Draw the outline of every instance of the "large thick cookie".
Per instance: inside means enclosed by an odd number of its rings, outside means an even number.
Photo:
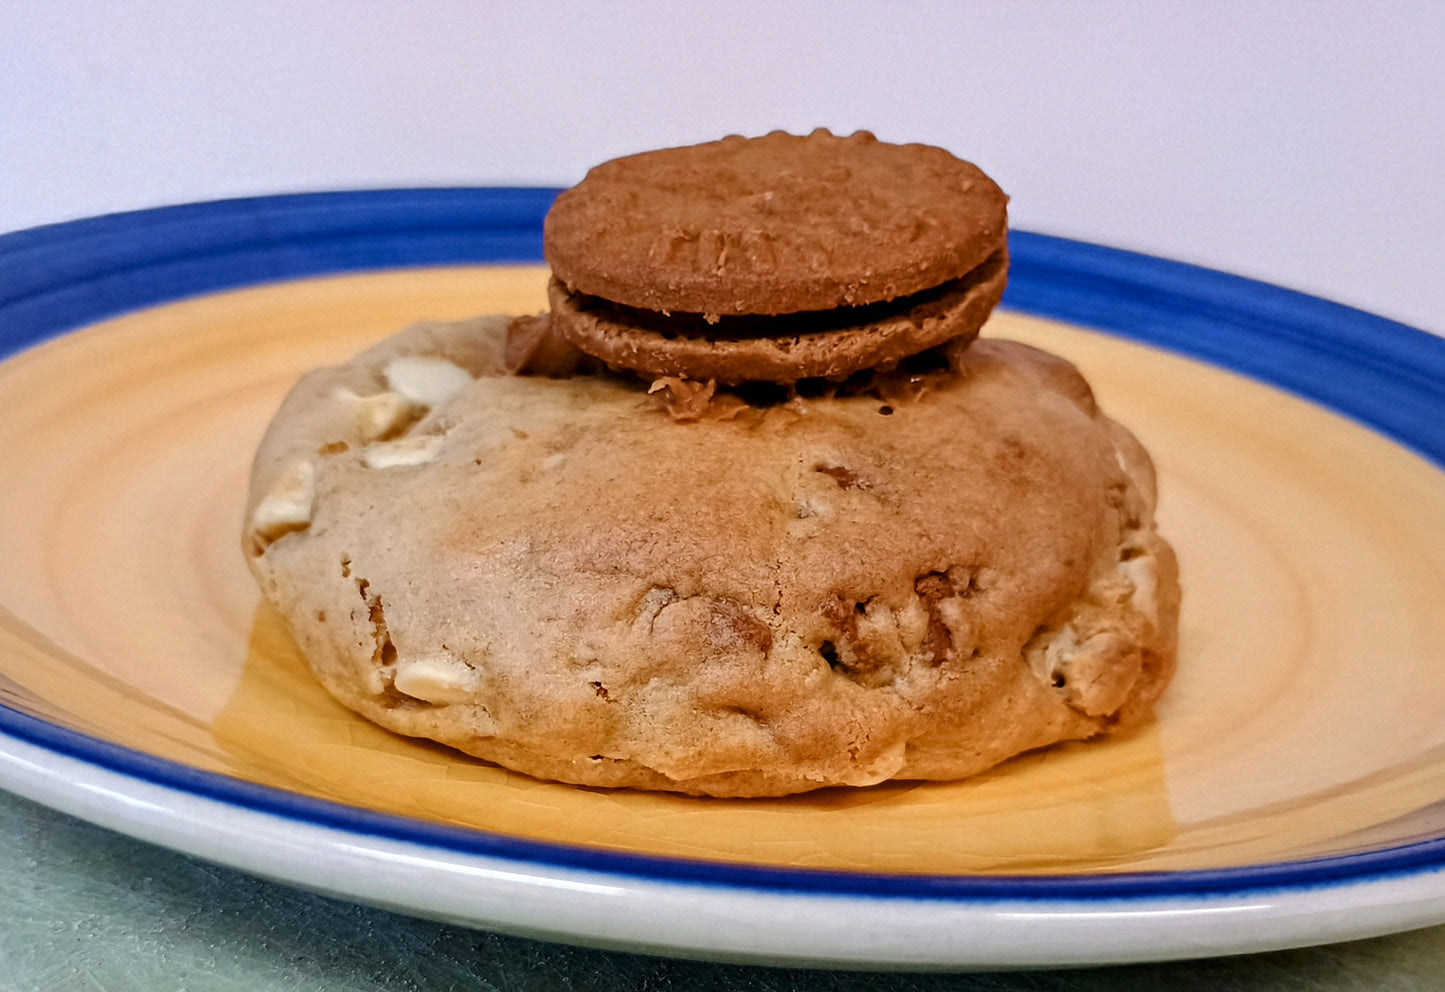
[[[864,132],[841,138],[821,130],[805,137],[776,132],[753,140],[739,137],[619,158],[594,167],[581,183],[560,195],[546,218],[544,237],[547,260],[556,276],[571,290],[635,308],[667,312],[773,315],[869,304],[911,295],[963,276],[1005,245],[1007,196],[981,170],[935,146],[887,144]]]
[[[771,795],[896,778],[959,778],[1025,750],[1122,728],[1145,718],[1172,673],[1179,592],[1173,554],[1154,530],[1152,466],[1135,439],[1096,410],[1089,388],[1068,363],[1018,344],[984,340],[946,352],[951,366],[881,392],[731,409],[727,417],[677,423],[640,381],[604,375],[551,379],[502,373],[506,317],[412,328],[342,366],[309,373],[285,401],[255,458],[245,537],[248,558],[266,596],[282,611],[320,681],[345,704],[396,732],[426,737],[537,777],[598,786],[626,786],[726,796]]]

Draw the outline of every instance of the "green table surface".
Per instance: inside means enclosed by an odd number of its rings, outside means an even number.
[[[328,899],[147,845],[0,791],[0,992],[265,990],[269,992],[467,989],[518,992],[522,990],[749,990],[753,992],[884,990],[1029,990],[1033,992],[1084,992],[1088,990],[1396,990],[1445,989],[1445,926],[1345,944],[1221,959],[1076,970],[974,974],[869,973],[721,965],[584,949],[458,928]]]

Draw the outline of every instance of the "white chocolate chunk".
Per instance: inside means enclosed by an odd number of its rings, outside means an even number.
[[[253,513],[252,530],[263,541],[271,541],[287,533],[308,527],[312,517],[312,506],[315,496],[315,469],[311,461],[297,460],[280,474],[268,493],[258,503]]]
[[[403,438],[395,441],[372,444],[365,449],[362,455],[363,462],[368,468],[381,469],[421,465],[433,461],[439,453],[445,438],[439,435],[422,435],[422,436]]]
[[[394,392],[385,392],[363,397],[343,387],[333,392],[333,398],[353,406],[355,427],[362,442],[368,443],[393,431],[406,422],[412,415],[412,406],[404,397]]]
[[[464,369],[447,360],[429,356],[404,355],[391,360],[382,372],[390,389],[414,405],[431,408],[444,404],[472,381],[472,376]]]
[[[1157,624],[1159,615],[1157,565],[1152,555],[1140,555],[1121,564],[1120,569],[1129,579],[1133,588],[1129,603],[1152,623]]]
[[[829,501],[809,494],[800,494],[795,497],[794,506],[794,514],[797,519],[806,519],[814,517],[830,518],[833,514],[833,507]]]
[[[479,686],[480,676],[472,667],[448,654],[434,654],[400,662],[396,666],[393,685],[396,690],[406,695],[429,702],[441,704],[463,702],[471,698]]]

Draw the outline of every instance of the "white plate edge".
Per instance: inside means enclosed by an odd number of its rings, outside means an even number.
[[[151,782],[0,733],[0,787],[70,815],[150,843],[322,894],[466,926],[626,951],[763,964],[861,968],[978,969],[1070,966],[1166,960],[1263,951],[1362,938],[1445,922],[1445,868],[1397,872],[1369,880],[1272,889],[1241,895],[1131,896],[1114,899],[971,899],[786,891],[586,870],[449,850],[308,822]]]

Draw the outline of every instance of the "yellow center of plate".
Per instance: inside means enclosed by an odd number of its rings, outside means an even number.
[[[1287,394],[1183,358],[1065,325],[1000,311],[983,333],[1037,344],[1079,363],[1107,412],[1139,434],[1159,465],[1162,529],[1180,553],[1185,591],[1179,675],[1153,725],[1123,737],[1029,754],[968,782],[834,790],[780,800],[713,800],[547,784],[381,730],[338,706],[311,679],[275,612],[260,606],[239,546],[250,454],[284,393],[306,368],[339,362],[414,320],[539,311],[545,306],[545,269],[479,267],[404,271],[299,281],[202,297],[127,315],[48,342],[0,364],[0,454],[0,702],[86,734],[191,766],[349,805],[515,836],[629,851],[759,864],[900,872],[1086,872],[1231,866],[1381,847],[1431,833],[1431,809],[1445,790],[1445,474],[1373,432]]]

